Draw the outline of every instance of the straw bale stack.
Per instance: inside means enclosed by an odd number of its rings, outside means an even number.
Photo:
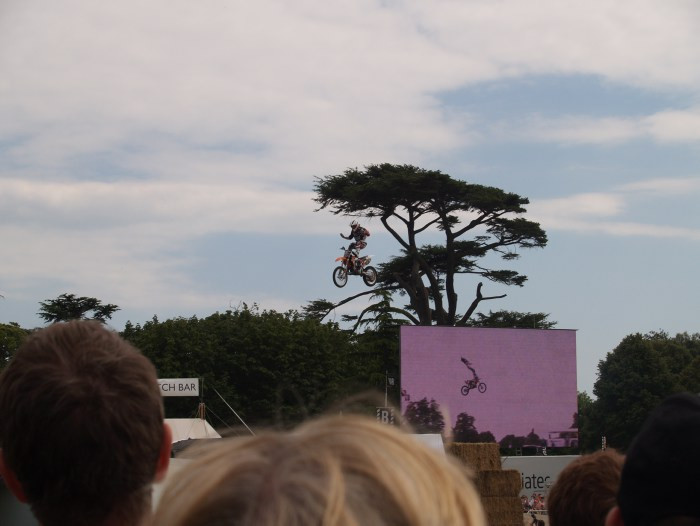
[[[519,497],[482,497],[482,502],[486,512],[488,526],[523,526],[523,514],[521,502]]]
[[[515,470],[491,470],[489,471],[481,471],[476,473],[475,483],[479,492],[482,497],[518,497],[521,489],[521,477],[519,471]]]
[[[501,463],[499,447],[498,443],[451,443],[447,451],[461,460],[476,472],[501,469]]]
[[[479,492],[486,512],[488,526],[523,526],[523,515],[521,502],[519,496],[521,488],[521,480],[520,473],[516,470],[502,470],[499,448],[497,443],[453,443],[448,446],[448,452],[456,457],[474,470],[475,474],[474,482]]]

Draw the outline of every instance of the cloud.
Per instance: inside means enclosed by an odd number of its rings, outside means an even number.
[[[410,4],[415,22],[450,52],[466,55],[490,66],[475,69],[482,72],[495,70],[499,76],[550,74],[585,74],[598,75],[614,81],[655,88],[681,87],[696,90],[700,79],[698,38],[700,22],[700,5],[683,0],[666,2],[662,5],[652,0],[625,0],[614,2],[599,0],[580,4],[555,0],[544,0],[534,4],[511,0],[497,2],[448,0],[427,3],[414,0]]]
[[[265,235],[336,234],[343,219],[313,213],[311,178],[377,162],[424,163],[490,138],[475,114],[447,112],[440,95],[487,81],[537,75],[593,75],[609,81],[669,92],[697,93],[700,82],[700,5],[688,1],[622,0],[615,2],[592,0],[586,3],[462,0],[362,0],[340,3],[320,1],[164,0],[99,3],[86,0],[5,0],[0,18],[0,237],[6,249],[0,262],[4,290],[16,293],[38,283],[70,284],[72,293],[102,297],[121,305],[225,305],[237,292],[210,293],[199,288],[190,272],[197,255],[186,249],[187,243],[216,233],[249,232]],[[699,108],[671,108],[653,115],[599,120],[575,115],[554,120],[537,117],[523,123],[520,139],[608,144],[649,136],[660,142],[697,141]],[[601,229],[617,236],[638,232],[664,233],[628,219],[633,195],[646,195],[642,186],[532,203],[551,228]],[[270,302],[289,303],[282,295],[269,294]]]
[[[662,178],[640,181],[623,185],[619,187],[619,191],[631,193],[641,192],[655,195],[678,196],[700,192],[700,177],[692,178]]]
[[[534,200],[529,207],[529,212],[539,216],[558,216],[569,215],[580,217],[580,216],[597,218],[604,217],[614,217],[621,213],[624,206],[624,201],[620,196],[612,194],[600,193],[587,193],[561,198],[542,200]]]
[[[194,252],[192,247],[199,239],[217,233],[256,233],[262,236],[283,235],[292,236],[298,233],[331,232],[337,237],[338,221],[327,217],[322,221],[313,213],[309,193],[238,189],[231,187],[157,183],[117,184],[33,184],[0,182],[3,218],[0,227],[0,238],[6,248],[0,261],[0,274],[8,297],[33,296],[34,302],[65,291],[98,297],[128,308],[130,318],[140,315],[148,318],[154,313],[171,316],[224,310],[230,300],[258,302],[266,308],[297,307],[299,302],[274,292],[255,294],[249,291],[249,282],[245,279],[227,285],[221,290],[209,290],[192,271],[212,254]]]
[[[80,157],[98,152],[122,152],[118,162],[140,164],[178,150],[195,158],[201,153],[225,155],[231,151],[275,160],[277,165],[296,165],[295,177],[307,177],[309,167],[331,164],[323,159],[365,159],[369,162],[458,146],[459,126],[444,115],[427,92],[440,87],[464,65],[459,57],[449,57],[412,29],[403,15],[367,2],[334,10],[314,1],[286,6],[277,2],[150,2],[147,6],[130,0],[107,8],[83,1],[69,0],[59,8],[48,2],[15,3],[0,27],[0,50],[0,69],[13,82],[0,85],[1,136],[13,142],[4,154],[15,166],[39,166],[42,177],[65,170]],[[149,176],[171,176],[167,164]]]
[[[644,237],[665,239],[674,238],[700,242],[700,229],[639,223],[591,220],[585,220],[573,215],[562,216],[558,215],[541,215],[533,213],[532,217],[539,221],[546,230],[554,230],[575,232],[583,234],[602,234],[617,237]]]
[[[649,133],[654,139],[660,142],[700,142],[700,107],[696,107],[687,111],[671,110],[657,113],[645,118],[643,122]]]
[[[665,238],[676,238],[700,241],[700,228],[694,227],[658,224],[651,222],[629,221],[627,216],[642,216],[652,200],[658,208],[659,199],[685,197],[700,194],[700,178],[671,178],[646,180],[619,186],[606,193],[579,194],[553,199],[533,199],[528,209],[528,217],[541,223],[545,230],[560,230],[591,234],[595,233],[615,236]]]
[[[335,170],[351,165],[385,161],[420,162],[427,157],[467,146],[477,133],[469,117],[446,114],[437,101],[438,94],[488,80],[538,74],[586,74],[658,89],[696,90],[700,82],[700,45],[700,6],[688,1],[594,1],[578,6],[551,0],[532,5],[514,0],[499,2],[441,0],[427,4],[415,1],[380,2],[369,0],[340,4],[312,0],[287,4],[269,0],[254,2],[211,0],[193,3],[181,0],[143,2],[125,0],[106,7],[84,0],[14,2],[6,3],[0,23],[0,70],[7,81],[0,83],[0,146],[4,163],[25,177],[46,178],[77,170],[84,178],[105,178],[88,162],[97,156],[110,158],[114,170],[142,177],[233,178],[262,173],[279,181],[304,181],[314,169]],[[576,142],[609,142],[646,134],[665,140],[697,140],[697,116],[671,111],[640,122],[612,118],[599,122],[572,117],[556,126],[562,140]]]
[[[574,144],[587,144],[614,145],[635,140],[646,139],[661,143],[688,143],[700,141],[700,105],[682,110],[670,110],[657,112],[650,115],[635,117],[592,117],[584,115],[568,115],[553,117],[544,117],[540,115],[534,115],[515,123],[498,123],[492,126],[492,134],[502,139],[512,140]]]
[[[603,144],[620,143],[644,136],[644,131],[639,122],[633,119],[615,118],[596,118],[585,116],[567,116],[552,118],[533,116],[509,133],[519,140],[543,142],[586,144]]]
[[[314,217],[313,193],[282,189],[265,185],[244,185],[174,181],[139,181],[130,180],[107,183],[89,181],[41,182],[7,179],[0,179],[0,207],[3,226],[34,227],[49,231],[77,231],[85,234],[133,229],[135,234],[145,238],[156,236],[166,244],[214,232],[288,233],[302,230],[310,233],[326,231]]]

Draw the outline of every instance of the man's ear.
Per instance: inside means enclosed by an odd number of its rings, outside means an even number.
[[[621,512],[619,506],[614,506],[608,513],[605,520],[605,526],[624,526],[624,523],[622,519]]]
[[[163,424],[164,428],[163,439],[156,469],[154,481],[159,482],[163,480],[167,472],[171,456],[172,442],[172,431],[169,425],[164,422]]]
[[[3,452],[0,448],[0,475],[8,488],[20,502],[27,503],[27,498],[14,472],[7,465],[5,461]]]

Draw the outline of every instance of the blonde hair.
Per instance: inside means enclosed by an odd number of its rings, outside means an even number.
[[[291,432],[265,434],[254,437],[222,440],[220,444],[207,449],[187,467],[181,470],[166,487],[153,520],[155,525],[180,526],[282,526],[322,525],[327,526],[395,525],[485,526],[486,522],[478,495],[466,469],[455,460],[441,455],[396,428],[359,416],[332,416],[308,422]]]

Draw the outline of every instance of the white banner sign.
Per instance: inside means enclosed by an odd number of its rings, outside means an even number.
[[[517,469],[521,474],[521,495],[528,496],[538,493],[545,495],[561,471],[571,462],[579,456],[577,455],[564,455],[560,456],[516,456],[502,457],[502,469]]]
[[[185,378],[183,379],[159,379],[158,381],[162,396],[199,396],[199,378]]]

